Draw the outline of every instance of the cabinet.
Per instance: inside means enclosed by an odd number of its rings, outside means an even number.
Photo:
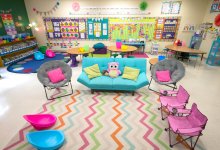
[[[206,62],[208,65],[216,66],[220,66],[220,38],[216,39],[218,40],[213,41],[213,43],[209,53],[209,55]]]
[[[21,60],[34,54],[34,52],[38,49],[37,44],[37,42],[35,38],[33,37],[19,41],[16,41],[8,43],[1,44],[0,47],[0,67],[6,66]]]

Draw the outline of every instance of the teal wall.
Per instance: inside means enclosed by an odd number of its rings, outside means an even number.
[[[21,27],[17,27],[15,26],[18,33],[30,32],[32,36],[32,34],[30,28],[29,30],[25,28],[28,26],[29,22],[29,21],[25,5],[24,0],[0,0],[0,12],[1,14],[1,10],[5,10],[6,11],[10,9],[12,10],[11,12],[14,22],[15,24],[15,22],[19,22],[23,24],[23,26],[21,29]],[[5,29],[3,24],[2,21],[1,16],[0,18],[0,24],[1,22],[2,26],[0,26],[0,36],[5,35],[6,35]],[[18,16],[21,16],[22,18],[22,20],[18,20]],[[22,32],[22,28],[25,29],[25,31],[23,31]]]

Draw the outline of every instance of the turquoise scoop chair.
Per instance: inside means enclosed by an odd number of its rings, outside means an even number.
[[[63,132],[59,130],[46,130],[42,131],[32,132],[26,134],[27,141],[34,147],[39,150],[56,150],[60,148],[63,144],[65,139]]]
[[[37,60],[43,60],[44,58],[44,54],[39,51],[36,51],[34,54],[34,59]]]

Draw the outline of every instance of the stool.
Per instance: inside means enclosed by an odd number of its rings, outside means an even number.
[[[163,51],[164,56],[168,57],[167,56],[167,54],[169,50],[168,48],[164,48]]]
[[[122,53],[124,52],[120,53],[121,57],[124,58],[124,57],[126,54],[127,53]]]
[[[132,55],[128,55],[127,58],[134,58],[136,57]]]
[[[112,54],[113,57],[115,58],[119,55],[115,53],[116,54]]]

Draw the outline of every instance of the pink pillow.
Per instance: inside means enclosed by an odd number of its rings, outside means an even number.
[[[169,70],[165,70],[163,71],[156,71],[156,76],[158,80],[158,81],[163,82],[167,82],[171,80],[170,75],[170,74]]]
[[[47,72],[47,74],[49,78],[52,83],[57,83],[64,80],[65,78],[66,80],[66,78],[63,73],[61,68],[56,68],[58,69],[51,70]]]

